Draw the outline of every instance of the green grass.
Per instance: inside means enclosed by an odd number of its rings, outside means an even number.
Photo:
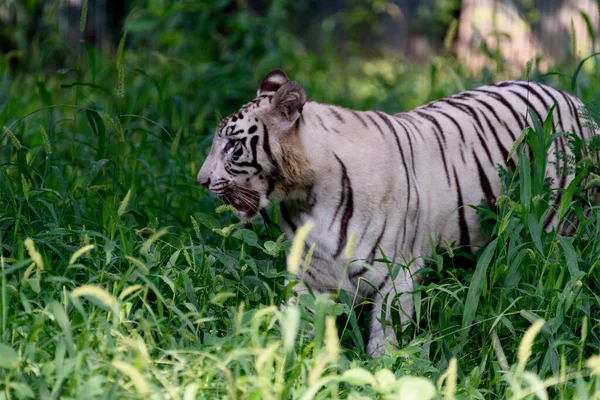
[[[600,383],[600,213],[595,208],[571,237],[539,230],[553,194],[539,178],[546,164],[540,157],[529,164],[527,146],[543,149],[551,139],[546,124],[536,124],[516,150],[527,167],[510,174],[503,172],[504,194],[496,209],[480,208],[494,240],[479,252],[474,264],[453,252],[430,254],[423,284],[415,289],[416,318],[400,338],[401,347],[373,360],[364,353],[366,308],[340,293],[338,303],[325,297],[300,299],[316,311],[312,315],[302,306],[280,312],[279,305],[288,295],[285,254],[290,245],[275,227],[258,220],[244,226],[197,184],[195,177],[210,144],[219,116],[226,115],[251,98],[262,74],[277,65],[303,84],[311,98],[359,109],[375,108],[397,112],[496,78],[492,69],[474,77],[449,56],[423,67],[381,59],[342,58],[334,53],[314,54],[304,49],[296,39],[264,21],[277,21],[283,27],[286,15],[279,0],[261,20],[245,11],[226,23],[231,34],[219,37],[219,24],[225,23],[217,10],[184,10],[203,16],[194,42],[177,22],[183,6],[138,8],[127,21],[127,43],[137,50],[121,51],[115,60],[86,43],[56,68],[45,66],[64,50],[53,36],[33,47],[31,59],[10,72],[8,58],[0,59],[0,155],[0,399],[43,398],[307,398],[418,398],[599,398]],[[580,69],[570,63],[555,67],[562,74],[542,75],[535,68],[530,77],[575,92],[586,101],[600,100],[600,67],[590,60]],[[597,185],[598,167],[585,155],[597,153],[598,143],[572,143],[580,153],[572,168],[582,180],[562,197],[559,208],[564,219],[582,215],[585,187]],[[261,30],[263,39],[248,40],[250,34]],[[588,123],[598,123],[598,114],[590,113]],[[268,212],[278,222],[275,205]],[[315,337],[307,335],[314,325]]]

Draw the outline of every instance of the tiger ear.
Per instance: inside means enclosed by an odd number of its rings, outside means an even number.
[[[297,81],[290,81],[283,84],[277,91],[273,97],[272,102],[272,109],[271,114],[280,132],[286,132],[291,129],[301,115],[302,109],[307,100],[307,97],[304,89]]]
[[[257,96],[267,93],[271,92],[275,92],[285,83],[289,82],[289,78],[283,70],[278,69],[274,69],[267,74],[263,79],[257,92]]]

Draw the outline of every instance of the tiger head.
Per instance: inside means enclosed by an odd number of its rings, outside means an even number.
[[[273,70],[265,76],[257,92],[257,97],[238,111],[225,118],[220,124],[215,132],[211,149],[198,174],[198,182],[209,189],[212,193],[237,209],[241,220],[251,219],[274,198],[280,198],[295,186],[301,185],[306,180],[309,173],[298,137],[298,126],[303,107],[307,99],[305,91],[298,82],[290,81],[282,70]]]

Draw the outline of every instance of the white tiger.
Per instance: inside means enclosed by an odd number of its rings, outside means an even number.
[[[299,273],[300,282],[294,289],[296,294],[307,293],[307,285],[315,294],[343,290],[374,301],[367,353],[376,356],[384,352],[386,341],[397,346],[396,337],[391,325],[391,305],[398,298],[403,326],[413,313],[412,291],[414,274],[423,264],[419,258],[391,280],[387,264],[375,262],[372,268],[347,263],[344,250],[352,233],[356,235],[353,258],[371,264],[383,254],[391,261],[401,264],[423,255],[431,254],[430,237],[465,246],[480,245],[486,241],[476,212],[466,205],[479,203],[483,198],[492,204],[501,191],[497,165],[515,166],[516,157],[506,162],[509,150],[526,124],[526,111],[528,106],[543,120],[553,104],[557,103],[554,113],[555,128],[589,138],[593,133],[581,124],[578,115],[579,100],[564,92],[541,84],[514,81],[485,86],[432,102],[413,110],[392,115],[377,111],[357,111],[307,100],[304,89],[280,70],[273,70],[263,79],[255,99],[223,120],[217,129],[210,152],[197,176],[199,182],[238,210],[241,219],[251,219],[272,200],[279,200],[282,230],[290,237],[309,220],[315,223],[307,239],[307,245],[316,244],[310,267]],[[548,175],[564,188],[572,178],[550,168]],[[551,148],[548,161],[560,164]],[[563,150],[568,151],[563,137],[556,142]]]

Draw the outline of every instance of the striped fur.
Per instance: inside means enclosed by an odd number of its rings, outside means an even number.
[[[383,256],[403,265],[416,257],[431,254],[430,237],[463,246],[482,245],[487,239],[481,231],[478,217],[469,204],[479,204],[483,198],[492,204],[501,192],[497,165],[516,167],[516,157],[506,161],[515,139],[529,122],[525,117],[528,105],[542,121],[553,104],[558,103],[554,112],[555,130],[573,132],[587,139],[593,134],[581,124],[577,113],[582,102],[569,94],[542,84],[512,81],[486,86],[435,101],[410,111],[392,115],[377,111],[356,111],[306,100],[306,94],[298,82],[289,81],[284,72],[276,69],[266,76],[254,100],[224,120],[217,130],[211,151],[198,175],[199,182],[237,208],[242,218],[251,218],[271,200],[280,200],[282,228],[289,237],[293,237],[295,230],[310,220],[316,223],[307,240],[315,246],[310,267],[300,275],[301,281],[294,289],[297,294],[306,293],[308,285],[315,294],[343,290],[374,302],[368,351],[372,355],[382,354],[386,341],[396,345],[396,337],[390,325],[392,303],[399,307],[403,325],[412,314],[413,273],[423,265],[419,258],[391,280],[387,265],[375,261]],[[558,168],[550,168],[548,175],[558,187],[566,187],[573,177],[558,174]],[[346,269],[345,248],[353,232],[356,236],[353,258],[357,260]],[[549,152],[550,165],[561,165],[554,152],[555,145],[567,152],[566,138],[561,137]],[[554,215],[549,219],[546,228],[552,227]]]

